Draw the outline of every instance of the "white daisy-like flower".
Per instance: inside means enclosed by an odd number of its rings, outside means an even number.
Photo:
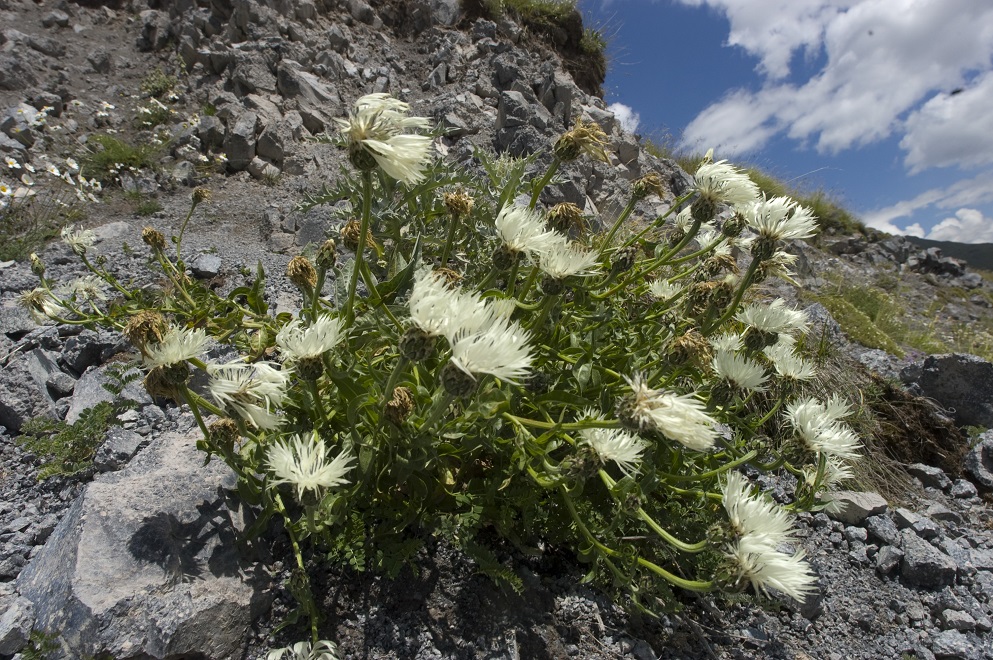
[[[16,159],[7,156],[4,160],[6,165],[10,169],[20,169],[21,166]]]
[[[701,249],[708,247],[717,243],[708,254],[708,256],[721,256],[731,254],[731,246],[724,235],[712,227],[702,228],[696,235],[695,240]]]
[[[806,554],[801,550],[791,555],[779,552],[773,549],[765,548],[763,552],[753,552],[733,543],[728,556],[736,563],[739,583],[747,582],[757,591],[767,594],[771,588],[797,600],[801,601],[815,589],[817,578],[811,571],[808,563],[804,561]]]
[[[450,286],[442,274],[427,267],[422,267],[416,273],[408,305],[413,323],[420,330],[430,336],[440,336],[446,334],[445,330],[450,324],[454,310],[462,302],[460,292]]]
[[[563,234],[547,228],[544,217],[533,210],[520,206],[508,205],[501,210],[495,221],[495,227],[499,238],[507,248],[514,252],[524,252],[531,255],[544,253],[567,240]]]
[[[151,367],[166,366],[188,361],[201,355],[208,340],[205,329],[187,329],[171,325],[160,343],[148,345],[144,362],[146,366]]]
[[[709,449],[713,446],[717,436],[716,421],[705,413],[704,405],[691,395],[679,395],[661,390],[649,388],[642,374],[636,374],[631,378],[625,377],[633,392],[630,414],[637,422],[640,428],[651,428],[693,450],[704,451]]]
[[[9,197],[12,193],[11,188],[6,184],[0,182],[0,196],[5,197]]]
[[[35,173],[36,172],[36,168],[34,166],[29,163],[25,163],[24,165],[24,169],[31,173]]]
[[[267,457],[267,467],[277,478],[269,484],[275,486],[286,483],[290,484],[296,489],[298,499],[302,500],[306,490],[319,491],[323,489],[341,486],[348,483],[345,474],[351,470],[354,457],[350,452],[344,452],[328,463],[324,440],[320,438],[315,430],[309,434],[296,434],[291,436],[284,442],[278,442],[269,449]]]
[[[424,171],[430,158],[432,139],[428,136],[405,133],[409,129],[430,129],[430,123],[426,118],[408,117],[409,105],[385,94],[371,94],[359,98],[347,120],[335,119],[337,124],[354,148],[365,150],[388,175],[407,184],[417,184],[425,178]]]
[[[48,163],[45,168],[47,172],[53,176],[57,177],[61,177],[61,172],[57,166],[51,163]]]
[[[729,351],[718,351],[712,361],[712,366],[717,375],[737,387],[747,391],[756,391],[760,392],[766,390],[765,383],[768,378],[764,368],[759,364],[745,357]]]
[[[831,397],[828,401],[823,403],[813,399],[802,400],[788,405],[786,412],[787,420],[797,432],[806,446],[813,452],[850,460],[858,458],[860,445],[857,435],[839,420],[849,413],[849,407],[837,397]]]
[[[72,157],[67,157],[65,162],[70,171],[75,172],[79,170],[79,166],[77,162]]]
[[[660,301],[666,301],[672,299],[684,289],[678,285],[670,282],[664,279],[657,279],[649,283],[649,293],[654,297]]]
[[[741,350],[744,345],[743,337],[737,333],[724,333],[710,338],[710,342],[712,347],[715,352],[736,352]]]
[[[26,186],[33,186],[34,182],[33,178],[27,173],[23,173],[20,177],[21,182]]]
[[[784,379],[796,381],[806,381],[812,379],[816,374],[816,370],[813,364],[803,359],[795,353],[792,343],[782,341],[783,336],[793,338],[789,335],[780,335],[781,340],[775,344],[764,349],[765,355],[769,358],[778,374]]]
[[[44,288],[39,287],[28,292],[21,294],[18,299],[21,306],[27,309],[36,323],[41,324],[52,318],[63,318],[70,313],[68,310],[53,298],[51,292]]]
[[[115,109],[115,106],[105,101],[101,101],[98,106],[102,111],[107,111]]]
[[[764,198],[740,209],[748,226],[762,237],[773,241],[810,238],[816,234],[818,228],[816,220],[809,209],[798,204],[788,197],[780,197]]]
[[[645,440],[630,432],[618,429],[598,428],[589,428],[580,431],[581,443],[592,447],[602,462],[614,461],[625,475],[632,476],[638,472],[643,453],[649,445]],[[603,417],[595,414],[595,420]]]
[[[293,371],[281,370],[266,362],[247,363],[240,359],[224,364],[207,364],[207,371],[211,378],[208,390],[217,402],[245,419],[260,429],[275,429],[284,419],[270,410],[282,406],[286,397],[286,389]]]
[[[530,335],[515,321],[511,321],[504,318],[491,318],[489,324],[480,330],[469,334],[461,334],[456,337],[452,347],[451,362],[468,374],[489,374],[508,382],[514,383],[527,373],[533,360],[529,343]]]
[[[832,456],[826,456],[823,474],[820,475],[820,481],[817,480],[819,467],[815,465],[807,465],[802,469],[805,482],[813,488],[830,490],[844,482],[854,478],[854,472],[852,466],[842,459]]]
[[[310,642],[298,642],[292,646],[272,650],[266,655],[265,660],[339,660],[338,647],[334,643],[322,638],[311,649]]]
[[[715,163],[705,163],[700,165],[693,177],[695,186],[701,196],[715,203],[723,203],[735,205],[742,205],[756,200],[759,194],[759,190],[756,184],[752,182],[748,175],[722,160]]]
[[[319,357],[339,344],[343,337],[341,320],[327,315],[322,315],[307,327],[298,318],[285,326],[277,333],[276,342],[290,365],[299,360]]]
[[[599,255],[593,251],[586,251],[567,241],[563,241],[554,245],[539,254],[539,265],[541,270],[548,275],[556,279],[561,279],[571,276],[588,276],[597,272]]]
[[[71,226],[66,226],[61,231],[61,238],[72,250],[76,255],[84,255],[88,249],[94,245],[96,241],[96,236],[91,230],[78,230]]]
[[[732,529],[741,544],[750,549],[757,549],[758,545],[763,544],[774,548],[781,543],[790,539],[792,535],[791,522],[787,512],[767,498],[752,493],[751,484],[740,472],[730,472],[722,488],[723,505],[729,517]]]
[[[64,293],[69,296],[73,296],[78,299],[95,300],[106,300],[107,298],[103,290],[106,283],[100,277],[91,274],[77,278],[68,284],[63,289]]]
[[[736,315],[737,319],[750,327],[763,332],[774,333],[806,332],[808,325],[808,317],[806,312],[786,307],[784,299],[778,299],[767,305],[757,303],[745,305],[741,311]]]

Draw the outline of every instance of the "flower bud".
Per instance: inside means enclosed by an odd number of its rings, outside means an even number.
[[[401,355],[405,358],[414,362],[420,362],[425,360],[431,356],[434,352],[435,342],[436,338],[416,327],[411,327],[406,330],[399,343],[399,348]]]
[[[532,394],[539,395],[547,393],[550,389],[552,382],[552,378],[546,373],[539,371],[532,371],[526,379],[524,383],[525,389]]]
[[[558,296],[563,292],[565,288],[563,280],[546,274],[542,278],[540,286],[543,293],[549,296]]]
[[[209,202],[211,198],[211,192],[208,188],[202,187],[195,187],[191,196],[193,208],[204,202]]]
[[[131,344],[140,350],[142,354],[146,354],[146,345],[162,343],[168,329],[166,321],[160,313],[150,310],[143,310],[131,316],[121,333]]]
[[[299,255],[292,258],[288,264],[287,269],[287,275],[291,282],[300,289],[309,290],[313,289],[317,283],[317,273],[312,263],[305,256]]]
[[[574,160],[584,153],[597,160],[609,163],[609,157],[604,148],[607,143],[607,136],[597,123],[591,121],[587,122],[580,118],[576,122],[574,128],[568,131],[558,138],[553,148],[554,154],[559,160],[567,162]]]
[[[468,396],[474,392],[477,386],[477,382],[471,374],[467,373],[450,360],[443,368],[441,374],[441,378],[442,384],[446,392],[453,396],[462,398]]]
[[[751,252],[752,257],[760,261],[764,261],[772,257],[776,250],[776,241],[768,237],[760,236],[755,239],[752,245]]]
[[[184,361],[167,365],[155,367],[149,371],[144,380],[145,389],[150,396],[166,398],[179,402],[181,398],[181,391],[190,377],[189,365]]]
[[[739,237],[746,225],[746,221],[744,217],[741,213],[736,213],[735,215],[724,222],[721,228],[723,235],[732,238]]]
[[[232,450],[241,438],[240,431],[236,422],[230,418],[223,418],[213,422],[208,427],[210,438],[215,446],[229,451]]]
[[[322,356],[307,356],[299,359],[295,367],[295,371],[304,381],[311,382],[315,382],[324,374],[324,364]]]
[[[636,261],[638,253],[638,247],[633,245],[617,251],[613,254],[611,261],[611,273],[620,273],[629,271],[634,265]]]
[[[364,147],[361,143],[351,142],[348,146],[348,158],[350,163],[358,170],[364,172],[369,172],[376,169],[377,163],[374,156],[368,151]]]
[[[665,188],[663,185],[661,176],[656,172],[650,172],[635,181],[632,187],[632,193],[635,199],[643,199],[653,194],[660,198],[664,198]]]
[[[394,388],[392,400],[387,403],[384,408],[384,416],[393,424],[398,427],[409,417],[413,410],[415,403],[412,392],[409,388],[403,386]]]
[[[508,271],[521,259],[521,253],[511,249],[504,244],[500,244],[492,253],[492,263],[494,268],[502,273]]]
[[[669,358],[678,363],[692,363],[698,365],[704,365],[711,361],[711,346],[705,337],[695,329],[689,329],[681,336],[674,339],[669,347]]]
[[[462,275],[452,269],[440,267],[435,267],[433,272],[442,276],[446,283],[451,286],[455,285],[462,279]]]
[[[33,274],[40,278],[45,274],[45,265],[36,253],[30,253],[30,266]]]
[[[703,223],[711,221],[716,216],[717,207],[714,201],[708,196],[699,196],[693,203],[691,207],[691,214],[694,220]]]
[[[167,245],[163,234],[152,227],[148,226],[143,229],[141,236],[143,242],[155,251],[163,251]]]
[[[318,267],[326,271],[331,269],[337,264],[336,243],[333,239],[327,239],[320,247],[317,252],[316,261]]]
[[[584,229],[584,219],[582,210],[575,204],[569,202],[565,202],[554,205],[547,213],[547,220],[548,224],[551,228],[565,234],[569,234],[573,229],[581,236]]]
[[[474,200],[466,193],[461,189],[454,192],[448,192],[443,195],[443,202],[450,215],[454,218],[462,218],[469,215],[472,211],[474,207]]]
[[[359,244],[359,238],[361,229],[361,225],[359,221],[355,219],[351,219],[341,228],[341,237],[344,244],[348,249],[357,252]],[[375,247],[376,243],[371,232],[367,230],[366,234],[365,243],[365,248]]]

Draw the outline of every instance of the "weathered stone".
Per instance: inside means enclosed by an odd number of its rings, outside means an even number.
[[[242,639],[252,621],[267,607],[271,599],[270,583],[263,569],[244,560],[234,539],[244,524],[243,512],[230,509],[224,491],[236,485],[235,475],[218,459],[205,466],[194,435],[166,434],[136,456],[123,471],[97,476],[66,514],[45,546],[17,578],[17,590],[35,605],[35,628],[57,634],[65,653],[72,657],[195,657],[215,659],[239,655]]]
[[[885,513],[888,508],[886,500],[876,492],[838,491],[829,494],[830,499],[838,503],[838,510],[828,514],[833,518],[848,525],[861,525],[868,517]]]
[[[255,156],[256,150],[256,130],[258,122],[258,116],[252,112],[245,112],[238,117],[229,130],[224,141],[224,149],[228,162],[229,167],[233,170],[240,171],[247,168]]]
[[[952,609],[947,609],[942,611],[939,617],[942,629],[949,630],[970,631],[976,629],[976,622],[974,618],[967,613]]]
[[[945,408],[951,410],[956,424],[963,426],[993,427],[993,364],[973,355],[965,354],[944,354],[928,356],[922,364],[916,383],[923,395],[932,398]]]
[[[22,90],[37,84],[37,79],[31,67],[22,61],[20,56],[14,54],[0,53],[0,90],[15,91]]]
[[[239,96],[260,92],[271,93],[276,91],[276,79],[262,54],[250,51],[237,51],[231,56],[233,65],[230,70],[230,77],[235,93]]]
[[[141,34],[135,43],[140,51],[157,51],[163,49],[169,42],[173,35],[168,14],[163,12],[151,9],[140,12],[139,17],[141,24]]]
[[[0,426],[4,426],[15,433],[19,431],[25,422],[35,417],[42,416],[55,418],[54,406],[43,385],[39,386],[33,377],[24,359],[14,358],[0,372]]]
[[[110,384],[113,380],[106,374],[109,365],[89,368],[77,381],[65,420],[69,424],[75,423],[83,411],[105,401],[126,400],[132,400],[141,405],[146,405],[152,403],[152,399],[145,390],[141,379],[130,382],[117,397],[105,388],[103,384]]]
[[[964,470],[978,488],[985,492],[993,491],[993,431],[986,431],[980,436],[979,441],[964,458]]]
[[[975,485],[969,481],[964,479],[959,479],[954,482],[949,490],[949,494],[953,497],[963,499],[969,499],[978,496],[978,491]]]
[[[205,253],[196,257],[191,265],[191,269],[195,277],[202,279],[209,279],[217,276],[220,272],[222,265],[222,260],[217,254]]]
[[[98,332],[85,329],[77,335],[67,339],[61,357],[62,362],[77,374],[81,374],[91,366],[100,364],[127,347],[127,342],[120,333],[103,330]]]
[[[44,16],[41,21],[44,27],[49,28],[55,26],[64,28],[69,26],[70,18],[68,14],[60,10],[53,10]]]
[[[300,64],[292,60],[282,60],[277,67],[277,84],[279,92],[289,98],[297,97],[314,108],[333,113],[341,106],[341,100],[337,92],[326,85],[316,76],[303,70]]]
[[[257,157],[252,160],[247,169],[252,177],[259,180],[268,180],[272,179],[280,174],[280,168]]]
[[[888,575],[899,566],[903,558],[904,554],[901,550],[893,546],[887,545],[879,549],[876,555],[876,570],[882,575]]]
[[[931,639],[931,651],[938,660],[971,660],[978,657],[975,653],[975,648],[964,634],[956,630],[947,630],[934,635]]]
[[[16,340],[37,329],[38,325],[27,310],[17,304],[15,300],[9,299],[0,304],[0,331],[9,338]],[[9,273],[12,279],[17,275],[14,273]],[[8,273],[4,273],[4,277],[8,277]],[[38,282],[36,277],[32,283]]]
[[[347,6],[350,13],[353,18],[363,23],[374,26],[379,19],[374,10],[370,5],[363,0],[347,0]]]
[[[343,54],[347,54],[350,47],[352,37],[346,26],[336,24],[330,27],[327,31],[325,36],[329,47],[336,52]]]
[[[875,515],[865,519],[864,524],[870,537],[884,544],[899,547],[901,538],[900,532],[896,525],[888,516],[882,515]]]
[[[0,121],[0,130],[9,137],[30,149],[34,144],[36,139],[31,124],[30,120],[37,115],[36,109],[25,103],[21,103],[8,109]]]
[[[904,554],[901,565],[901,576],[910,585],[933,589],[937,589],[954,584],[956,573],[956,566],[952,559],[919,537],[913,530],[905,529],[902,533],[902,547]]]
[[[11,655],[21,650],[27,643],[35,621],[34,612],[34,607],[30,600],[17,596],[2,603],[6,609],[0,617],[0,655]]]
[[[101,74],[107,74],[112,70],[113,62],[110,53],[102,49],[98,49],[87,55],[87,60],[94,72]]]
[[[117,426],[111,426],[104,440],[95,453],[93,461],[95,467],[102,472],[117,470],[133,458],[148,442],[145,438],[133,431]]]
[[[922,463],[907,465],[907,471],[912,475],[918,478],[924,486],[946,491],[951,487],[951,481],[941,468],[927,465]]]
[[[936,538],[940,533],[940,527],[933,521],[924,516],[915,513],[904,508],[897,508],[894,512],[894,518],[897,525],[900,529],[912,529],[919,537],[926,539]]]
[[[62,371],[56,371],[48,376],[45,383],[48,392],[54,401],[71,395],[74,391],[76,380],[71,376]]]

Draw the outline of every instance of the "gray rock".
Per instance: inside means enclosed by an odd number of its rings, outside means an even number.
[[[919,463],[907,465],[907,471],[912,475],[918,478],[925,487],[929,487],[936,488],[943,491],[947,491],[951,486],[951,481],[941,468]]]
[[[271,93],[276,91],[276,78],[271,71],[267,62],[262,54],[255,52],[236,51],[232,57],[234,66],[230,66],[230,77],[235,93],[239,96],[244,96],[253,93]]]
[[[25,103],[19,103],[18,105],[10,107],[0,121],[0,131],[29,149],[34,145],[36,139],[31,126],[27,118],[35,116],[36,110],[31,106]]]
[[[993,431],[987,431],[980,435],[979,441],[968,453],[964,460],[964,470],[978,488],[985,492],[993,491]]]
[[[957,479],[952,485],[949,491],[950,495],[956,498],[967,499],[978,496],[978,491],[975,485],[969,481],[964,479]]]
[[[95,73],[102,74],[107,74],[112,70],[113,62],[110,53],[102,49],[98,49],[87,55],[87,60]]]
[[[851,543],[857,542],[863,544],[867,542],[868,538],[868,533],[865,528],[853,526],[849,526],[845,528],[844,533],[845,538]]]
[[[22,61],[20,56],[10,53],[0,53],[0,90],[17,91],[36,85],[38,81],[31,67]]]
[[[952,609],[945,609],[939,616],[939,620],[943,629],[948,630],[970,631],[976,629],[976,622],[974,618],[967,613]]]
[[[234,540],[244,524],[243,512],[229,508],[224,491],[235,486],[236,476],[219,460],[204,466],[201,453],[196,449],[197,434],[166,434],[144,450],[122,471],[97,476],[66,514],[47,543],[17,578],[17,590],[35,605],[36,629],[57,633],[64,653],[70,657],[109,655],[113,657],[195,657],[217,659],[239,655],[243,638],[254,618],[267,608],[271,598],[270,582],[261,567],[244,561]]]
[[[135,456],[148,442],[145,438],[133,431],[117,426],[111,426],[103,442],[98,448],[94,456],[93,462],[95,467],[102,472],[118,470]]]
[[[904,554],[901,550],[892,546],[888,545],[883,547],[877,552],[876,559],[876,570],[882,575],[888,575],[901,564]]]
[[[431,23],[437,25],[451,26],[457,23],[461,15],[461,9],[459,0],[418,0],[417,4],[426,7],[431,18]]]
[[[375,26],[379,19],[372,7],[363,0],[347,0],[348,11],[354,19],[369,25]]]
[[[277,67],[277,85],[279,92],[288,98],[298,98],[313,109],[332,114],[336,113],[341,106],[341,100],[338,93],[325,84],[316,76],[303,70],[300,64],[292,60],[282,60]]]
[[[0,617],[0,655],[9,655],[19,652],[26,644],[35,622],[34,607],[31,601],[21,596],[17,596],[5,602],[6,610]]]
[[[141,405],[147,405],[152,403],[152,399],[145,390],[140,378],[128,384],[117,398],[103,386],[112,382],[107,373],[108,365],[89,368],[77,381],[65,420],[69,424],[75,423],[83,411],[96,405],[101,402],[125,399],[134,401]]]
[[[937,537],[940,533],[940,529],[938,525],[931,520],[924,516],[919,515],[904,508],[897,508],[894,512],[895,522],[900,529],[910,529],[922,538],[929,539]]]
[[[45,383],[48,392],[54,401],[69,396],[73,393],[77,381],[71,376],[60,370],[49,375]]]
[[[330,27],[327,31],[325,35],[328,46],[333,50],[342,54],[347,54],[350,48],[352,37],[346,26],[336,24]]]
[[[190,267],[195,277],[202,279],[210,279],[217,276],[221,272],[222,261],[219,255],[208,253],[198,255]]]
[[[839,504],[839,511],[828,514],[833,518],[848,525],[861,525],[868,517],[886,513],[888,505],[885,499],[877,493],[852,491],[838,491],[829,494],[830,498]]]
[[[254,179],[267,180],[278,176],[281,173],[278,167],[258,157],[254,157],[248,167],[248,171]]]
[[[993,427],[993,364],[973,355],[965,354],[931,355],[924,360],[916,384],[924,395],[934,399],[944,407],[952,411],[955,422],[961,426],[972,426]]]
[[[19,305],[13,300],[5,300],[0,306],[0,331],[9,338],[16,340],[38,328],[38,324],[33,319],[28,311]],[[6,278],[7,273],[3,274]]]
[[[244,112],[234,121],[225,138],[223,146],[228,162],[228,166],[235,171],[240,171],[247,168],[255,156],[256,150],[256,131],[258,123],[258,116],[252,112]]]
[[[901,540],[901,536],[899,530],[894,522],[888,516],[882,515],[875,515],[865,519],[864,524],[870,537],[887,545],[899,547]]]
[[[934,503],[929,506],[926,511],[925,514],[932,519],[945,522],[960,523],[962,522],[962,517],[957,513],[938,503]]]
[[[103,330],[98,332],[85,329],[79,334],[67,339],[61,356],[62,362],[77,374],[81,374],[91,366],[99,364],[127,347],[126,340],[118,333]]]
[[[68,14],[60,10],[53,10],[44,16],[41,21],[44,27],[49,28],[55,26],[63,28],[68,27],[70,22],[70,18]]]
[[[964,634],[956,630],[948,630],[936,634],[931,640],[931,651],[938,660],[969,660],[980,657],[976,655],[974,646]]]
[[[173,35],[169,17],[167,13],[149,9],[141,12],[138,17],[141,24],[141,33],[136,42],[137,49],[144,52],[161,50],[169,43]]]
[[[913,530],[905,529],[902,534],[902,547],[904,554],[901,565],[901,577],[910,585],[923,587],[929,589],[937,589],[954,584],[956,573],[956,565],[952,559],[919,537]]]
[[[24,423],[33,418],[40,416],[55,418],[55,411],[53,401],[48,395],[44,385],[39,386],[29,369],[24,359],[14,358],[0,372],[0,425],[16,433],[20,430]]]

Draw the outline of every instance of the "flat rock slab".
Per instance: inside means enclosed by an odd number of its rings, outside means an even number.
[[[76,658],[108,655],[118,659],[191,657],[213,659],[238,656],[250,623],[271,604],[270,582],[263,568],[240,557],[236,539],[244,521],[227,496],[236,483],[235,475],[218,459],[203,467],[203,456],[196,448],[196,434],[166,434],[136,456],[124,471],[98,476],[71,507],[40,552],[17,578],[17,590],[34,604],[35,628],[58,634],[65,658]]]
[[[931,355],[924,360],[917,382],[925,396],[933,398],[946,408],[952,410],[955,421],[960,426],[972,426],[993,427],[993,364],[973,355],[965,354]]]
[[[902,533],[902,547],[904,554],[901,564],[901,576],[907,584],[935,590],[954,584],[957,572],[956,564],[950,557],[922,539],[912,529],[905,529]]]
[[[833,502],[837,503],[837,507],[832,509],[828,514],[833,518],[848,525],[862,525],[867,518],[885,513],[888,508],[887,502],[881,495],[871,492],[845,491],[836,491],[828,495]]]

